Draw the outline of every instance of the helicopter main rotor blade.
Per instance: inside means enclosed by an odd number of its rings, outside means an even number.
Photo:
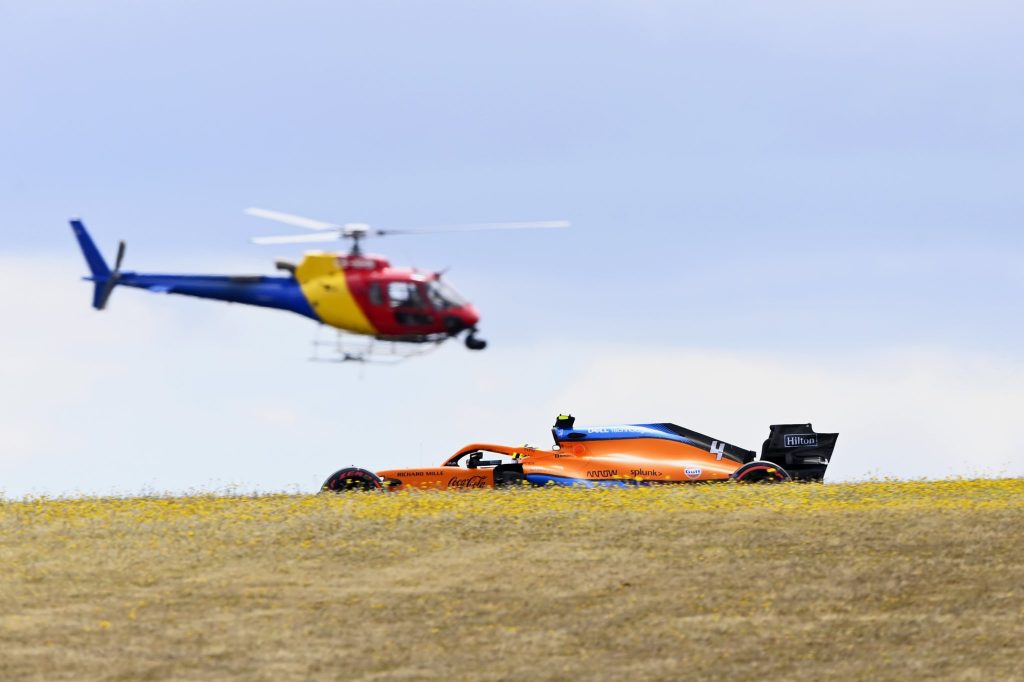
[[[250,215],[291,225],[314,230],[336,230],[341,228],[341,225],[326,222],[282,212],[258,208],[248,208],[243,212]]]
[[[252,243],[261,245],[276,244],[304,243],[325,242],[337,242],[342,236],[340,232],[336,231],[334,232],[323,232],[311,234],[288,235],[255,237],[251,239]]]
[[[513,222],[501,223],[486,223],[406,229],[373,229],[371,233],[378,236],[461,232],[505,230],[536,229],[558,229],[570,227],[570,221],[558,220],[554,221]]]

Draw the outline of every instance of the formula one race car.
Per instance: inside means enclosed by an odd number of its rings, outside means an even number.
[[[491,488],[523,484],[542,485],[619,486],[735,480],[743,482],[822,481],[839,434],[816,433],[810,424],[773,425],[758,457],[756,453],[670,423],[642,424],[575,428],[572,415],[559,415],[552,430],[555,444],[551,450],[476,443],[462,448],[436,468],[388,469],[376,473],[353,467],[338,470],[323,483],[322,491],[368,490],[445,489]]]

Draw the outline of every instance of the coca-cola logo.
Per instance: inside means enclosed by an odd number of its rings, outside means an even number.
[[[484,488],[488,487],[487,482],[487,477],[479,475],[463,478],[453,477],[449,479],[447,486],[449,488],[467,489],[476,488]]]

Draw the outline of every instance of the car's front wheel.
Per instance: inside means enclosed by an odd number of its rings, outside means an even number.
[[[348,467],[340,470],[330,475],[322,485],[321,492],[330,492],[365,491],[378,490],[382,488],[382,480],[373,473],[362,468]]]
[[[790,481],[791,477],[782,467],[774,463],[766,461],[755,461],[747,463],[740,467],[732,474],[732,478],[738,482],[749,483],[770,483]]]

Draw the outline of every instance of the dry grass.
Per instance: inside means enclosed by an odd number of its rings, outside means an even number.
[[[0,679],[12,680],[563,679],[954,679],[963,680],[1022,679],[1021,644],[1024,640],[1024,480],[762,486],[717,485],[623,490],[560,490],[312,497],[38,500],[0,502]]]

